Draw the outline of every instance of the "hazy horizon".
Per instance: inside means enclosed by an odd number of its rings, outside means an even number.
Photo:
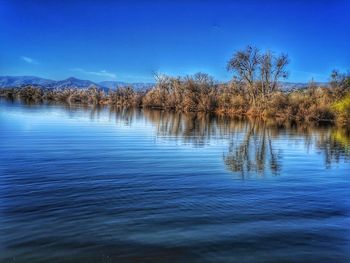
[[[41,76],[29,75],[0,75],[0,78],[4,78],[8,77],[15,78],[25,78],[23,77],[32,78],[36,78],[48,80],[53,81],[62,81],[70,79],[75,79],[83,81],[89,81],[93,82],[97,84],[104,82],[110,82],[131,83],[139,83],[152,84],[156,84],[156,79],[154,78],[149,81],[136,81],[138,80],[132,81],[124,81],[117,79],[104,79],[96,81],[92,80],[88,78],[80,78],[73,75],[63,78],[58,78],[60,79],[54,78],[46,78]],[[301,81],[295,82],[291,81],[287,79],[279,82],[284,83],[306,84],[312,82],[312,80],[308,81]],[[218,80],[214,79],[214,81],[216,81],[219,83],[226,83],[232,80]],[[320,81],[314,80],[314,83],[329,83],[329,81]],[[176,77],[183,77],[179,75],[177,76],[173,76]]]

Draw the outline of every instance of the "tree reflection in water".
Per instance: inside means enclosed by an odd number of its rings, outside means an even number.
[[[145,118],[155,124],[157,128],[157,135],[160,137],[175,140],[179,139],[185,143],[189,143],[196,147],[202,147],[210,142],[213,136],[217,136],[221,131],[220,127],[218,127],[218,123],[212,115],[200,113],[194,114],[170,113],[170,112],[150,110],[145,110],[144,113]]]
[[[316,143],[318,148],[321,149],[325,156],[326,167],[330,167],[333,162],[338,163],[341,159],[345,159],[350,160],[350,132],[343,129],[332,129],[331,132],[328,132],[327,135],[319,139]]]
[[[273,145],[271,135],[271,130],[267,129],[266,123],[261,123],[254,121],[246,123],[243,133],[244,138],[240,141],[231,139],[228,154],[224,154],[223,158],[226,165],[233,172],[239,173],[243,179],[249,172],[254,172],[258,174],[263,175],[268,166],[273,175],[277,175],[280,170],[281,165],[280,162],[281,155],[275,148]]]
[[[79,114],[82,110],[88,112],[91,119],[98,119],[103,112],[108,114],[110,120],[115,119],[117,125],[121,123],[130,126],[135,122],[140,120],[151,123],[156,129],[156,137],[168,140],[177,140],[186,144],[190,144],[194,147],[204,147],[218,140],[228,142],[227,150],[223,154],[223,161],[228,170],[243,178],[254,175],[262,176],[268,174],[279,175],[283,164],[283,155],[281,143],[303,143],[306,151],[313,147],[324,156],[325,165],[328,169],[332,164],[345,160],[350,160],[350,132],[330,127],[318,127],[311,124],[297,125],[292,125],[288,123],[280,124],[273,122],[264,122],[255,120],[226,118],[203,113],[196,113],[188,114],[165,112],[167,111],[126,108],[110,108],[104,107],[89,109],[71,106],[67,109],[69,115]]]
[[[155,110],[136,110],[114,109],[118,122],[122,119],[126,122],[131,123],[134,117],[143,118],[156,126],[157,136],[167,140],[179,140],[183,143],[190,144],[194,147],[203,147],[209,144],[214,140],[228,140],[228,150],[223,153],[223,161],[228,169],[243,178],[252,175],[263,175],[267,173],[275,175],[279,175],[283,164],[282,160],[283,154],[281,150],[281,142],[288,143],[288,140],[295,139],[294,142],[303,141],[306,150],[315,147],[324,155],[326,167],[330,167],[333,162],[338,162],[343,159],[350,159],[350,133],[342,130],[339,130],[334,127],[317,127],[310,124],[299,125],[286,123],[282,124],[273,122],[266,122],[254,120],[244,120],[221,117],[203,113],[195,113],[189,114],[177,113]]]

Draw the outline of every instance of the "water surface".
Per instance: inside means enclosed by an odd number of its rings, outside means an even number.
[[[350,262],[350,139],[346,132],[330,127],[293,126],[220,118],[202,114],[178,114],[146,110],[115,110],[107,108],[85,108],[80,106],[30,105],[0,101],[0,262],[227,262]]]

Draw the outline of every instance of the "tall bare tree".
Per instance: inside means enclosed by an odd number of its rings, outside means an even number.
[[[282,54],[276,57],[272,52],[268,51],[265,53],[260,55],[260,61],[259,65],[261,77],[261,94],[265,97],[273,92],[277,91],[278,87],[278,83],[280,79],[284,79],[288,77],[288,72],[286,71],[286,67],[289,62],[287,54]]]
[[[331,75],[331,79],[330,83],[331,87],[337,91],[336,93],[337,95],[337,99],[339,99],[345,95],[346,93],[350,92],[350,72],[346,74],[347,73],[342,73],[337,70],[333,70]]]
[[[289,64],[288,55],[282,54],[276,57],[272,52],[268,51],[262,54],[256,47],[249,46],[244,50],[237,51],[229,61],[227,67],[228,71],[232,71],[234,74],[234,78],[240,82],[245,88],[253,105],[255,105],[258,97],[262,97],[264,100],[269,97],[267,96],[278,89],[278,83],[282,78],[286,78],[288,74],[285,67]]]
[[[257,76],[258,68],[260,62],[260,58],[259,51],[256,47],[249,46],[244,50],[237,51],[229,61],[227,65],[227,69],[234,72],[234,77],[246,87],[248,94],[254,105],[255,104],[257,93],[255,89],[255,84]]]

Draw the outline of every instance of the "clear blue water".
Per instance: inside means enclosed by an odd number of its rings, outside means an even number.
[[[331,127],[280,127],[276,124],[211,117],[207,115],[174,114],[157,111],[98,109],[52,105],[27,105],[0,101],[0,262],[299,262],[350,262],[350,163],[349,136]]]

